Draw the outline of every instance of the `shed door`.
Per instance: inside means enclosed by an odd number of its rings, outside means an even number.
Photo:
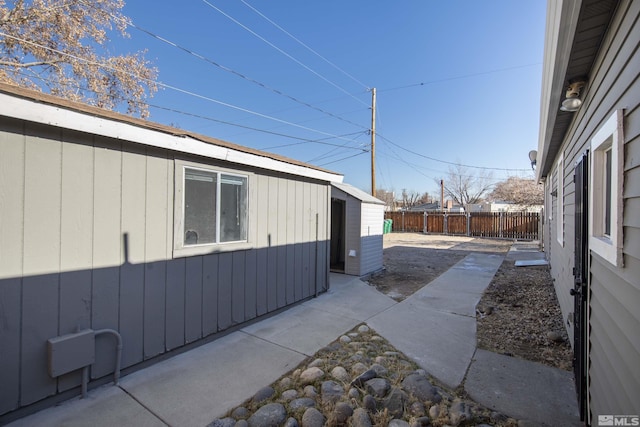
[[[588,267],[588,258],[589,254],[588,243],[588,190],[589,175],[588,171],[589,157],[588,151],[576,165],[574,178],[575,186],[575,247],[574,288],[570,290],[574,298],[574,353],[573,360],[575,380],[581,419],[586,420],[587,402],[587,392],[586,388],[587,376],[587,342],[588,338],[587,329],[587,304],[589,288]]]
[[[332,198],[331,209],[331,239],[330,262],[330,267],[331,271],[340,272],[345,273],[345,226],[346,202],[343,200]]]

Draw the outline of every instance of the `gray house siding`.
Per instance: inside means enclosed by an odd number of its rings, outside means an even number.
[[[80,385],[79,371],[53,379],[47,372],[46,339],[84,329],[112,328],[119,331],[123,339],[122,368],[127,368],[181,346],[218,333],[328,289],[328,258],[330,187],[328,182],[233,164],[109,138],[4,117],[0,117],[0,385],[0,415]],[[185,257],[173,257],[175,159],[252,173],[249,186],[254,198],[250,201],[249,248]],[[115,362],[115,344],[109,336],[98,336],[92,380],[112,373]]]
[[[551,198],[550,206],[552,211],[547,214],[547,218],[551,217],[549,224],[548,243],[545,247],[546,256],[554,261],[551,265],[551,274],[554,280],[557,298],[566,321],[569,317],[568,313],[573,312],[574,298],[570,295],[570,290],[573,286],[573,250],[575,243],[572,238],[574,230],[573,190],[568,190],[567,186],[573,187],[572,168],[574,164],[572,160],[564,158],[564,169],[560,170],[556,163],[550,182],[550,189],[546,196]],[[570,338],[573,341],[573,329],[565,320],[565,325]],[[560,203],[564,205],[560,216]],[[556,192],[557,196],[551,196],[550,192]],[[565,175],[560,180],[560,174]]]
[[[363,255],[361,249],[360,233],[361,225],[360,205],[359,201],[349,195],[346,199],[346,219],[345,236],[346,246],[345,251],[346,255],[345,266],[345,274],[361,276],[361,260]],[[351,256],[350,254],[351,250],[355,251],[356,256]]]
[[[364,276],[383,268],[383,235],[384,203],[370,196],[356,188],[344,183],[339,184],[333,183],[332,188],[332,197],[345,201],[345,266],[344,270],[345,274],[360,276]],[[354,256],[348,255],[352,250],[356,252]]]
[[[383,265],[383,235],[384,205],[379,204],[361,203],[361,210],[362,223],[361,232],[361,272],[368,274],[380,270]]]
[[[623,267],[616,267],[592,251],[590,259],[589,338],[588,348],[589,358],[588,380],[589,406],[593,420],[603,414],[640,414],[640,333],[640,189],[640,111],[638,107],[640,96],[640,83],[638,71],[640,67],[640,34],[638,20],[640,16],[640,2],[627,0],[620,2],[592,68],[583,105],[575,114],[559,153],[564,153],[564,214],[565,232],[564,247],[558,246],[555,224],[550,224],[550,237],[547,246],[557,293],[565,318],[572,319],[573,299],[568,293],[573,286],[572,266],[575,246],[573,241],[574,219],[574,198],[573,169],[595,133],[616,110],[624,110],[623,128],[624,136],[623,207]],[[547,187],[546,198],[553,188]],[[572,327],[568,325],[567,330],[572,333]]]

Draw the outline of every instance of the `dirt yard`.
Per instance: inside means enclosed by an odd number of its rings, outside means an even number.
[[[522,358],[566,370],[571,369],[572,352],[564,327],[548,267],[516,267],[513,261],[505,260],[494,277],[478,305],[477,318],[478,347],[503,354]],[[384,235],[384,261],[385,271],[369,280],[377,289],[398,301],[403,300],[436,278],[471,252],[480,252],[506,255],[513,241],[450,236],[424,235],[420,233],[393,233]]]

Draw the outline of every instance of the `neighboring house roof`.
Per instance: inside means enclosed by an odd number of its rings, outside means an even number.
[[[429,203],[412,206],[402,210],[413,212],[436,211],[441,211],[440,202],[435,202],[433,203]],[[454,204],[449,207],[445,204],[444,210],[451,210],[458,211],[460,210],[465,211],[464,206]]]
[[[366,203],[385,205],[385,202],[382,201],[355,187],[351,185],[345,183],[337,182],[332,182],[331,185],[359,200]]]
[[[428,203],[412,206],[406,209],[409,211],[419,211],[419,212],[423,211],[436,210],[440,210],[440,206],[439,202],[436,202],[432,203]]]
[[[571,123],[575,113],[562,111],[559,109],[569,82],[575,78],[587,77],[587,84],[581,95],[583,101],[589,85],[588,78],[598,51],[619,0],[558,0],[552,2],[548,2],[541,102],[540,126],[537,159],[537,180],[543,179],[549,174],[568,128]]]
[[[327,181],[341,182],[344,177],[340,174],[315,166],[282,156],[253,149],[218,139],[114,112],[82,103],[75,102],[21,87],[0,83],[0,115],[13,118],[114,138],[191,154],[199,155],[220,160]]]

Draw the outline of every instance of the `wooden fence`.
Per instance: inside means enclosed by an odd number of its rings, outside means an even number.
[[[530,240],[540,240],[539,232],[540,214],[529,212],[483,212],[465,213],[419,212],[385,212],[385,218],[393,221],[392,232],[419,232],[437,234],[457,235]]]

